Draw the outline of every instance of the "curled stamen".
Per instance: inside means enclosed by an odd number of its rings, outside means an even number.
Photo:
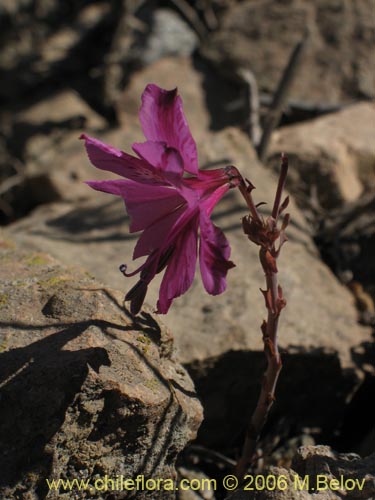
[[[147,261],[144,263],[134,271],[129,273],[126,272],[128,266],[125,264],[121,264],[119,267],[120,272],[126,277],[131,277],[135,275],[140,272],[146,267]]]

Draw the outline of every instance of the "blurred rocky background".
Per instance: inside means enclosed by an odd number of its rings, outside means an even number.
[[[289,468],[298,446],[326,445],[341,453],[353,452],[365,457],[375,452],[375,414],[369,403],[375,396],[375,103],[375,0],[149,0],[1,0],[0,7],[0,220],[1,224],[0,357],[0,385],[5,416],[0,428],[3,465],[3,495],[6,500],[52,498],[42,485],[45,477],[140,472],[173,475],[176,457],[179,475],[220,477],[238,456],[248,415],[256,402],[264,361],[259,327],[263,314],[262,281],[256,254],[241,232],[241,218],[246,212],[236,193],[231,192],[214,213],[215,222],[227,233],[236,267],[229,273],[228,292],[216,298],[205,295],[198,278],[189,292],[175,302],[163,325],[149,313],[139,323],[128,317],[117,294],[97,291],[115,288],[124,292],[132,285],[117,271],[121,262],[130,263],[135,235],[129,235],[122,201],[89,189],[82,181],[109,176],[91,167],[78,137],[83,131],[129,152],[132,143],[143,139],[137,117],[142,91],[148,82],[179,89],[193,136],[197,142],[202,168],[235,164],[256,187],[255,200],[271,203],[281,151],[289,155],[292,223],[280,263],[280,279],[289,303],[279,328],[284,364],[275,404],[261,441],[257,471],[265,465]],[[197,395],[203,405],[205,417],[193,445],[186,447],[196,432],[202,417]],[[207,492],[192,493],[180,500],[215,498]],[[159,284],[154,283],[147,301],[155,305]],[[86,269],[74,275],[70,265]],[[79,379],[63,369],[66,362]],[[151,448],[149,460],[141,458]]]

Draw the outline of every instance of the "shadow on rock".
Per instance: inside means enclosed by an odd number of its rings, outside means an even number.
[[[102,348],[90,348],[78,351],[63,350],[66,344],[84,332],[90,323],[83,323],[63,325],[61,330],[29,345],[0,354],[0,380],[1,394],[0,405],[2,417],[0,427],[0,442],[3,451],[0,464],[1,472],[0,484],[11,484],[17,482],[24,473],[34,467],[35,463],[41,463],[46,470],[51,469],[52,456],[46,450],[46,446],[64,422],[66,410],[80,390],[90,367],[97,372],[101,366],[110,364],[107,352]],[[9,326],[17,329],[18,324],[6,325],[1,322],[0,327]]]

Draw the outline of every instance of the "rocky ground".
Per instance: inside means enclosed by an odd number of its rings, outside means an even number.
[[[281,151],[286,151],[290,159],[289,191],[292,220],[279,265],[280,279],[288,302],[280,327],[280,343],[284,364],[272,413],[259,445],[259,459],[254,471],[286,476],[325,473],[365,479],[366,486],[359,495],[331,496],[304,491],[300,495],[235,493],[233,499],[375,498],[374,469],[375,438],[374,415],[369,403],[375,396],[375,266],[375,156],[374,59],[371,55],[375,39],[374,0],[282,1],[255,0],[190,3],[72,2],[2,1],[0,16],[2,31],[0,59],[0,205],[2,229],[0,240],[0,355],[1,425],[1,495],[8,500],[55,498],[45,488],[45,477],[95,477],[105,474],[177,476],[192,477],[223,478],[239,453],[248,415],[255,403],[265,362],[259,328],[265,303],[258,289],[264,285],[256,250],[242,234],[241,217],[247,213],[239,196],[232,190],[214,212],[214,220],[228,236],[236,268],[229,273],[227,293],[217,297],[207,296],[197,278],[188,294],[176,300],[167,316],[158,319],[148,307],[137,321],[123,309],[122,296],[132,285],[117,270],[122,262],[129,264],[136,237],[129,234],[122,201],[89,189],[82,181],[110,177],[90,166],[79,136],[83,131],[129,152],[132,142],[143,140],[137,116],[142,89],[151,81],[167,89],[178,86],[203,167],[234,164],[256,185],[255,201],[272,202]],[[280,127],[272,134],[263,163],[258,158],[254,122],[265,129],[275,105],[274,93],[291,53],[308,31],[308,42],[283,102]],[[225,490],[177,493],[179,500],[224,499]],[[158,293],[158,283],[153,283],[147,301],[154,307]],[[258,84],[259,100],[254,89],[242,76],[251,73]],[[85,492],[75,498],[122,498]],[[153,493],[143,498],[172,499],[175,495]],[[72,498],[60,491],[56,498]]]

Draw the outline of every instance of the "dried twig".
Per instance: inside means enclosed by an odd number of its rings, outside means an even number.
[[[286,102],[289,91],[301,62],[306,48],[309,35],[307,30],[301,41],[297,43],[291,55],[274,95],[271,107],[266,117],[262,135],[258,149],[258,155],[261,161],[265,160],[268,149],[270,139],[273,131],[279,122],[283,108]]]
[[[14,187],[18,185],[21,185],[25,180],[25,175],[21,174],[16,174],[12,176],[11,176],[0,183],[0,196],[6,193]]]
[[[2,211],[8,218],[12,218],[14,215],[14,210],[10,204],[6,201],[5,200],[0,198],[0,211]]]
[[[235,461],[228,457],[220,453],[202,446],[198,445],[192,445],[187,449],[186,454],[191,455],[195,455],[204,460],[210,461],[212,462],[219,463],[224,466],[231,468],[235,466]]]
[[[203,0],[199,3],[203,6],[201,8],[205,22],[209,30],[212,31],[216,30],[219,26],[219,22],[215,12],[213,8],[212,1],[210,0]]]
[[[200,19],[195,9],[185,0],[170,0],[181,13],[184,17],[190,24],[195,31],[201,41],[204,40],[208,33],[208,31],[206,27]]]
[[[322,115],[336,112],[344,109],[351,105],[348,103],[343,103],[335,104],[290,98],[291,99],[287,99],[283,107],[283,111],[287,114],[296,114],[301,119],[311,119]],[[263,92],[260,95],[260,105],[267,108],[272,106],[273,102],[273,95]]]
[[[248,130],[250,138],[254,146],[257,147],[260,142],[262,132],[260,124],[259,115],[260,104],[259,103],[259,94],[257,82],[255,76],[251,70],[243,68],[241,68],[237,71],[240,77],[247,85],[247,103],[249,112],[248,125]]]

